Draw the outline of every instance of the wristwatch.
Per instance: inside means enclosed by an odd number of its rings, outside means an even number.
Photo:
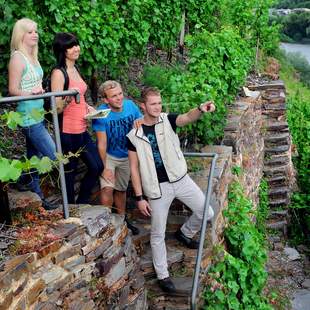
[[[143,195],[139,195],[135,197],[135,201],[137,202],[140,201],[145,200]]]
[[[206,113],[202,110],[201,106],[204,104],[202,102],[201,104],[197,106],[197,109],[202,113]]]

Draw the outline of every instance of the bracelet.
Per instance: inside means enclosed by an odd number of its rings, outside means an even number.
[[[135,201],[137,202],[140,201],[145,200],[143,196],[144,195],[139,195],[135,197]]]

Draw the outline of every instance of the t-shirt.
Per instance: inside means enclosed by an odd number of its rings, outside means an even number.
[[[151,145],[157,176],[159,184],[160,183],[169,181],[169,179],[166,170],[164,166],[158,146],[158,145],[155,133],[155,126],[156,124],[149,126],[143,124],[142,126],[144,134],[148,139]],[[179,114],[168,114],[168,119],[175,133],[176,129],[176,119],[178,115]],[[128,150],[136,152],[136,148],[135,147],[127,137],[128,146]]]
[[[106,118],[97,119],[93,120],[92,126],[94,131],[99,131],[106,132],[107,138],[107,153],[112,156],[118,158],[124,158],[128,157],[128,152],[127,141],[126,136],[133,127],[134,121],[142,117],[142,115],[139,109],[134,102],[128,99],[124,99],[123,104],[123,108],[121,112],[113,112],[112,110]],[[98,110],[103,109],[107,109],[110,107],[106,104],[101,104],[98,108]]]

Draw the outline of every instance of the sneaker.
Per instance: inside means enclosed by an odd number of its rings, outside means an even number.
[[[59,206],[60,205],[53,205],[46,200],[44,199],[42,199],[42,207],[46,210],[48,211],[57,209]]]
[[[31,186],[17,182],[17,184],[16,182],[13,186],[13,188],[16,188],[19,192],[23,192],[30,191],[32,190]]]
[[[191,249],[198,249],[199,247],[199,242],[190,238],[185,236],[180,229],[179,230],[175,232],[175,238],[180,242],[187,247]]]
[[[130,229],[131,230],[133,235],[138,235],[140,232],[140,230],[136,227],[128,220],[127,216],[125,216],[125,221],[127,225],[128,229]]]
[[[158,281],[159,286],[164,292],[169,293],[174,293],[176,292],[176,288],[175,288],[174,284],[170,278],[171,277],[167,277],[167,278],[159,280]]]

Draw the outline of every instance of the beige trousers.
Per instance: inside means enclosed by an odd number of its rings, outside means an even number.
[[[166,182],[160,183],[160,186],[162,194],[161,198],[157,199],[153,199],[149,201],[152,211],[151,235],[150,239],[152,251],[153,263],[158,279],[163,279],[169,276],[167,260],[167,254],[165,242],[165,235],[167,219],[170,206],[175,197],[183,203],[193,211],[193,213],[181,228],[181,230],[185,236],[191,238],[200,230],[202,222],[205,200],[205,195],[194,181],[187,175],[178,181],[173,183]],[[214,216],[214,212],[211,206],[209,206],[208,220]]]

